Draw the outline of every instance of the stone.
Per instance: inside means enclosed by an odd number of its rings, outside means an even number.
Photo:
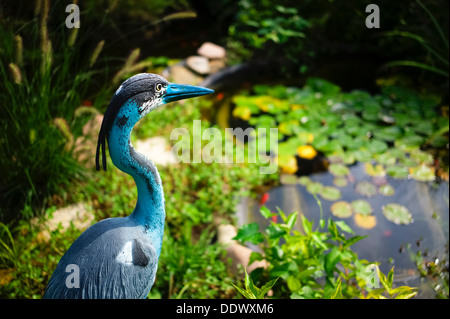
[[[215,73],[221,69],[225,68],[226,65],[224,60],[222,59],[212,59],[214,60],[210,60],[209,63],[210,73]]]
[[[213,43],[209,42],[206,42],[202,44],[202,45],[197,51],[198,54],[202,56],[206,57],[210,59],[224,59],[226,55],[226,50],[222,47]]]
[[[192,70],[202,75],[205,75],[210,73],[211,71],[208,59],[206,57],[200,56],[191,56],[186,59],[186,65]]]
[[[232,261],[232,270],[237,271],[239,264],[246,268],[248,273],[250,273],[255,269],[260,267],[267,268],[268,264],[265,260],[253,262],[251,265],[248,265],[250,257],[252,250],[249,248],[239,244],[236,240],[232,239],[237,235],[237,230],[233,225],[227,224],[220,224],[217,230],[218,238],[218,242],[223,245],[226,249],[228,257],[230,257]]]
[[[71,224],[77,229],[83,231],[94,223],[94,217],[92,212],[90,208],[84,203],[76,203],[60,209],[54,211],[50,218],[49,218],[43,223],[42,230],[38,233],[37,238],[42,241],[46,242],[51,240],[51,232],[57,230],[60,224],[63,231],[69,228]],[[40,222],[37,218],[32,221],[32,224],[41,225],[41,220]]]
[[[198,85],[203,79],[203,78],[187,68],[181,64],[177,64],[170,67],[170,75],[169,80],[172,82],[176,83],[194,85]]]
[[[154,162],[156,166],[159,165],[166,166],[170,164],[175,164],[178,162],[176,157],[171,150],[171,147],[165,138],[160,136],[149,138],[144,140],[140,140],[136,141],[135,149],[140,153],[144,155]]]

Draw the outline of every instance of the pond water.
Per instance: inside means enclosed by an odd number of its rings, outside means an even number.
[[[343,220],[352,228],[356,235],[369,236],[351,246],[360,259],[366,259],[370,262],[379,262],[381,271],[386,274],[395,266],[395,285],[406,285],[420,287],[418,298],[434,298],[435,294],[427,278],[420,278],[413,256],[418,252],[428,252],[427,260],[449,254],[446,250],[449,240],[449,184],[446,177],[441,183],[434,182],[434,169],[432,165],[431,155],[421,151],[415,152],[405,151],[411,155],[403,157],[403,151],[395,161],[401,161],[406,171],[387,173],[384,167],[377,167],[377,162],[369,160],[356,161],[347,165],[338,164],[331,168],[333,161],[320,154],[313,160],[305,160],[296,155],[298,169],[295,175],[286,174],[281,176],[281,184],[267,191],[268,199],[265,203],[266,207],[274,212],[279,208],[287,214],[297,212],[319,225],[320,209],[316,199],[312,193],[316,193],[322,204],[324,219]],[[245,67],[231,69],[206,82],[210,85],[217,85],[218,91],[227,92],[217,104],[215,118],[218,126],[245,129],[250,126],[249,121],[233,116],[233,111],[236,107],[233,102],[233,94],[239,94],[239,90],[226,85],[220,86],[230,77],[233,84],[240,83],[253,72],[246,72]],[[263,231],[270,222],[261,216],[259,199],[243,198],[238,206],[237,214],[238,226],[256,221]],[[373,119],[366,114],[368,107],[364,107],[362,117],[365,125],[372,121],[370,131],[392,133],[393,129],[404,130],[401,126],[386,129],[387,123],[373,125]],[[392,147],[392,140],[384,136],[388,141],[385,148],[380,154],[388,155],[399,154],[399,150]],[[413,114],[417,121],[411,124],[411,128],[427,124],[431,118],[425,121],[418,116],[420,112],[408,115],[405,124]],[[354,201],[364,202],[366,218],[361,218],[362,214],[355,214]],[[341,210],[342,216],[336,209],[336,202],[352,207],[353,212],[348,215],[348,209]],[[336,126],[330,137],[339,130],[348,130],[348,123],[343,126]],[[314,187],[327,188],[328,194],[318,190],[312,191],[311,183],[316,183]],[[386,110],[377,108],[372,114],[377,118]],[[401,207],[388,217],[388,207]],[[420,162],[428,162],[417,170],[413,166]],[[302,230],[299,217],[295,229]],[[263,90],[265,95],[271,96],[270,88]],[[413,155],[422,158],[416,162],[412,159]],[[257,250],[259,248],[250,244],[250,248]],[[246,87],[255,82],[250,79]],[[387,185],[384,192],[379,188]],[[322,106],[313,102],[314,107]],[[431,117],[430,109],[425,109]],[[277,114],[270,114],[274,119]],[[293,144],[294,153],[297,145]],[[391,159],[385,158],[386,164]],[[374,100],[369,98],[370,105]],[[395,220],[399,215],[401,220]],[[308,92],[302,91],[300,95]]]
[[[380,268],[385,274],[395,265],[395,281],[397,285],[421,286],[419,298],[433,298],[434,293],[426,281],[420,278],[414,261],[411,255],[419,251],[429,250],[431,256],[442,256],[445,252],[445,245],[448,244],[449,232],[449,183],[442,183],[438,185],[428,182],[420,182],[413,180],[396,180],[388,177],[387,182],[395,188],[395,194],[391,196],[377,194],[369,198],[362,196],[355,191],[355,186],[359,181],[368,180],[363,162],[350,167],[350,174],[355,180],[340,188],[342,196],[340,200],[350,202],[360,199],[366,200],[374,208],[372,213],[376,220],[376,226],[370,229],[359,227],[355,220],[354,215],[342,219],[335,216],[331,213],[331,207],[334,202],[320,198],[323,209],[323,219],[343,220],[359,235],[368,237],[352,246],[354,251],[358,253],[359,258],[380,262]],[[269,196],[265,206],[275,213],[278,207],[286,213],[298,212],[304,215],[307,219],[316,221],[314,225],[318,226],[320,215],[320,209],[314,196],[307,191],[305,186],[298,184],[276,186],[268,192]],[[239,226],[246,223],[257,222],[262,230],[268,226],[269,221],[264,219],[259,212],[259,202],[245,198],[240,204],[238,212],[238,222]],[[390,203],[397,203],[406,207],[412,215],[412,222],[407,225],[398,225],[388,220],[382,213],[382,207]],[[328,172],[310,175],[311,180],[326,185],[333,185],[334,176]],[[295,229],[302,229],[299,218]]]

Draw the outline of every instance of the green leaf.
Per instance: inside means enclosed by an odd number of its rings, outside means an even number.
[[[248,293],[249,292],[250,294],[250,291],[252,296],[253,294],[253,298],[250,299],[257,299],[257,297],[259,294],[259,290],[254,284],[252,279],[247,272],[245,268],[244,267],[245,275],[245,287]]]
[[[258,299],[264,299],[264,298],[267,293],[275,284],[279,278],[278,276],[276,279],[271,280],[261,287],[259,297],[258,295]]]
[[[278,224],[271,223],[266,230],[266,232],[268,235],[269,239],[277,239],[281,237],[286,234],[286,231],[281,228]]]
[[[287,285],[290,291],[294,292],[300,290],[301,286],[301,284],[299,280],[294,276],[289,276],[287,280]]]
[[[343,299],[342,291],[341,286],[341,278],[340,276],[337,280],[337,286],[335,292],[331,295],[331,299]]]
[[[295,212],[289,215],[287,219],[286,224],[289,228],[290,229],[292,229],[295,224],[298,214],[299,213]]]
[[[252,293],[248,292],[245,290],[237,286],[232,283],[231,284],[235,289],[247,299],[256,299],[254,295]]]
[[[409,299],[413,297],[418,293],[417,289],[407,286],[402,286],[391,290],[391,295],[393,295],[398,294],[393,298],[396,299]]]
[[[262,206],[260,209],[260,212],[263,217],[267,219],[277,215],[276,213],[272,213],[266,206]]]
[[[254,244],[256,244],[260,243],[264,241],[263,235],[259,232],[259,227],[257,223],[255,222],[256,223],[252,223],[241,226],[237,234],[233,239],[243,242],[248,241]]]
[[[342,229],[341,230],[351,234],[354,234],[354,231],[343,221],[337,221],[335,222],[338,227]]]
[[[363,239],[369,237],[367,236],[355,236],[353,237],[352,237],[346,240],[343,247],[344,249],[350,246]]]
[[[341,256],[341,252],[338,247],[333,247],[333,248],[325,257],[325,269],[326,273],[330,275],[334,270],[335,265],[339,262]]]
[[[257,252],[252,252],[250,255],[248,265],[250,265],[254,262],[256,261],[260,261],[264,259],[263,255]]]

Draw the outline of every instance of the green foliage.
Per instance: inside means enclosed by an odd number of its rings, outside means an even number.
[[[48,31],[48,7],[43,5],[35,19],[28,24],[0,23],[0,36],[3,45],[0,51],[0,98],[2,102],[0,106],[0,146],[3,151],[0,162],[2,180],[0,185],[1,195],[0,218],[4,219],[14,217],[28,204],[40,208],[50,195],[57,194],[61,196],[68,185],[87,179],[86,172],[81,163],[74,158],[75,141],[81,134],[81,127],[96,111],[91,107],[88,113],[80,107],[87,94],[88,90],[97,87],[93,77],[98,71],[93,68],[99,53],[97,49],[96,57],[83,53],[90,60],[89,64],[84,64],[79,61],[80,52],[84,52],[80,44],[76,42],[76,29],[62,33]],[[105,101],[105,91],[100,88],[93,106],[103,105]],[[32,216],[20,216],[28,218]]]
[[[263,282],[280,278],[278,284],[273,287],[273,298],[305,298],[309,299],[324,298],[381,298],[385,296],[399,298],[412,298],[417,292],[416,288],[406,287],[393,288],[393,269],[386,278],[377,268],[377,275],[383,285],[375,290],[367,286],[373,274],[370,270],[371,264],[366,260],[360,260],[356,253],[352,251],[351,246],[366,237],[356,235],[350,227],[343,221],[334,221],[328,218],[326,230],[324,221],[320,221],[320,227],[314,228],[313,222],[307,220],[304,216],[300,216],[300,222],[302,231],[296,230],[298,214],[294,212],[288,215],[278,209],[278,214],[282,220],[281,224],[271,221],[265,232],[243,232],[242,229],[249,229],[245,224],[234,238],[242,243],[249,242],[257,243],[264,253],[252,252],[249,264],[257,260],[264,260],[269,264],[267,268],[256,268],[251,275],[254,282]],[[276,215],[263,207],[260,212],[266,219]],[[249,278],[245,281],[250,283]],[[248,292],[248,288],[243,294]]]
[[[265,284],[260,288],[256,287],[252,279],[248,274],[246,270],[247,269],[244,269],[245,273],[245,280],[244,285],[245,289],[243,289],[237,286],[232,283],[232,284],[236,289],[242,295],[247,299],[264,299],[266,295],[269,291],[275,284],[278,279],[278,278],[271,280]]]
[[[214,234],[209,227],[200,230],[194,227],[191,221],[185,220],[181,230],[166,227],[161,254],[158,267],[158,272],[156,281],[149,296],[151,298],[194,298],[198,299],[205,298],[230,298],[232,291],[230,284],[233,276],[227,267],[228,266],[225,255],[225,249],[219,244],[213,241]],[[193,233],[197,230],[201,232],[198,234]]]
[[[286,58],[292,61],[297,61],[298,57],[302,51],[303,47],[303,40],[305,36],[304,30],[309,27],[309,22],[301,16],[299,11],[295,4],[290,1],[277,1],[267,0],[263,1],[241,0],[239,3],[239,9],[235,23],[229,27],[229,41],[228,46],[238,55],[247,59],[260,55],[269,56],[276,56],[280,58]]]
[[[307,158],[309,153],[320,152],[330,160],[329,171],[336,176],[344,176],[348,174],[348,165],[358,162],[369,162],[376,160],[376,164],[367,163],[366,170],[370,176],[383,176],[387,174],[395,178],[404,178],[410,175],[414,179],[422,181],[431,181],[435,179],[435,170],[432,154],[421,149],[434,148],[442,151],[433,153],[445,164],[445,148],[448,142],[448,117],[435,111],[440,98],[432,94],[420,94],[412,90],[396,86],[383,86],[380,94],[372,95],[363,91],[342,92],[339,86],[319,78],[309,78],[303,88],[281,86],[255,85],[250,91],[244,91],[232,98],[236,106],[233,111],[233,116],[246,121],[256,128],[278,127],[278,163],[284,173],[295,173],[299,170],[306,174],[311,173],[298,167],[295,157]],[[448,165],[444,169],[448,171]]]

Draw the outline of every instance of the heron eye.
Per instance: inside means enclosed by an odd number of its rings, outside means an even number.
[[[156,84],[156,91],[158,91],[158,92],[162,90],[162,86],[163,87],[161,83],[157,83],[159,84]]]

